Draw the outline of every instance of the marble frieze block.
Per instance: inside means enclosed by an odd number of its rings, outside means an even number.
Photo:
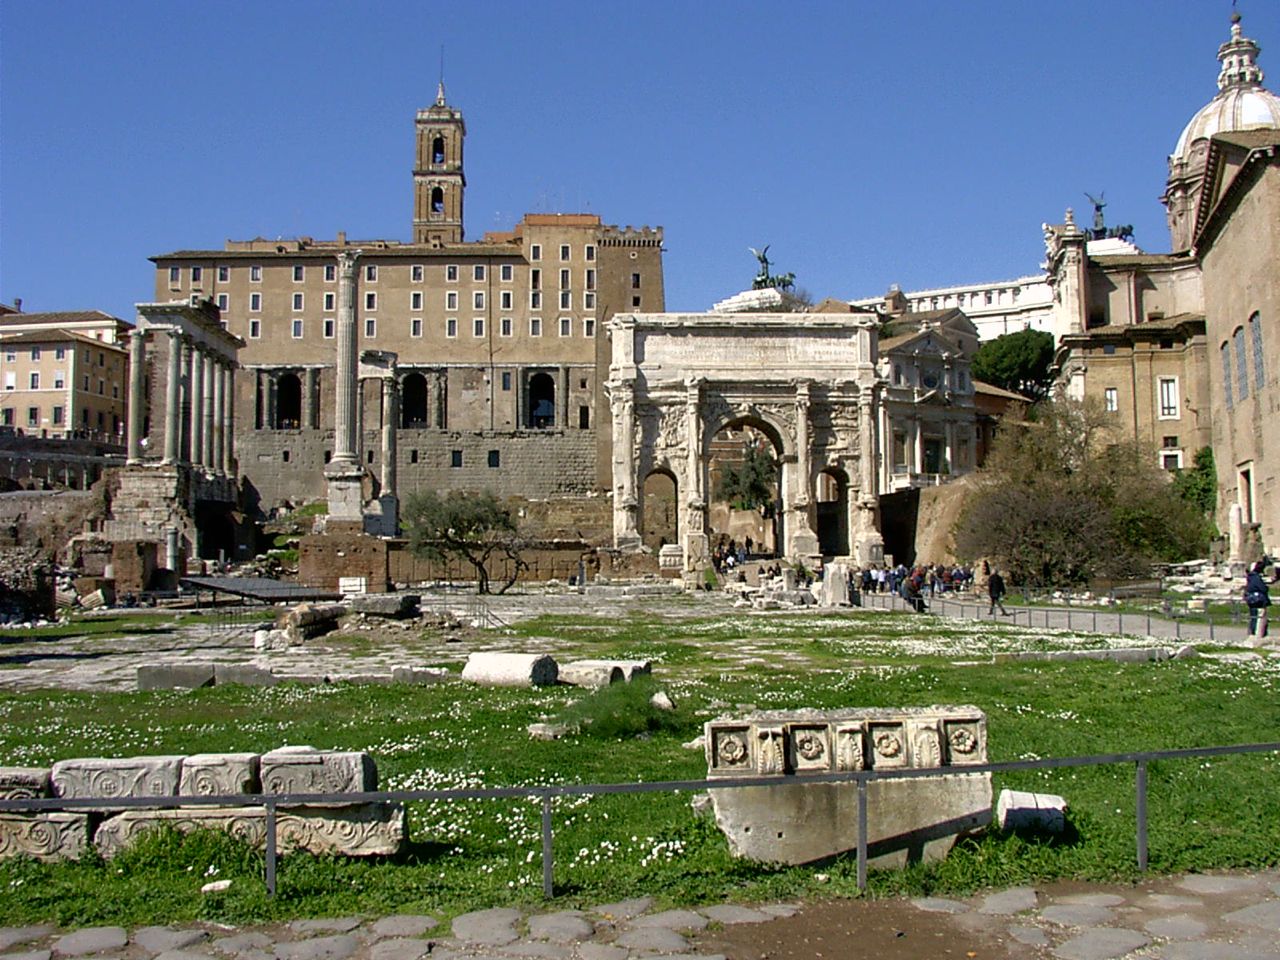
[[[308,746],[289,746],[262,755],[259,762],[262,792],[272,794],[299,793],[304,794],[364,792],[377,790],[377,771],[372,757],[362,752],[321,751]]]
[[[251,753],[231,753],[227,754],[197,754],[183,758],[178,794],[185,796],[213,796],[257,792],[259,755]]]
[[[0,859],[24,856],[46,861],[79,859],[89,848],[89,815],[80,813],[41,812],[32,814],[20,813],[0,813]]]
[[[281,852],[300,850],[318,854],[361,856],[394,855],[406,838],[406,813],[403,804],[385,803],[283,807],[277,814],[277,845]],[[185,833],[204,828],[226,831],[258,849],[266,848],[266,813],[263,807],[202,807],[159,810],[133,810],[120,813],[104,821],[94,835],[94,845],[104,858],[111,858],[137,839],[142,832],[166,825]]]
[[[142,757],[110,759],[102,758],[85,758],[60,761],[53,765],[51,775],[54,795],[66,799],[173,796],[177,794],[183,760],[182,756],[147,756]],[[112,809],[108,802],[100,809]]]
[[[711,790],[716,819],[734,855],[761,861],[797,864],[817,862],[856,849],[858,841],[857,782],[816,784],[797,781],[799,775],[869,770],[938,769],[938,775],[868,782],[868,858],[875,866],[892,866],[944,857],[958,836],[991,822],[991,775],[965,772],[964,767],[987,762],[986,718],[982,711],[972,706],[941,706],[928,708],[770,711],[714,720],[704,726],[709,779],[744,777],[778,777],[778,785]]]
[[[0,767],[0,799],[11,800],[44,798],[48,796],[50,791],[50,770],[46,768],[14,767]]]

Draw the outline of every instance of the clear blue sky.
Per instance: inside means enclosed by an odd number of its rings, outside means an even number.
[[[1135,224],[1137,242],[1151,252],[1169,249],[1160,196],[1169,154],[1184,123],[1215,91],[1217,45],[1228,36],[1228,0],[915,0],[786,4],[710,2],[225,2],[209,3],[6,0],[0,6],[0,301],[21,297],[27,310],[100,308],[126,318],[153,293],[152,254],[183,248],[220,248],[227,238],[295,236],[409,239],[414,112],[433,100],[443,43],[448,97],[468,119],[466,235],[510,227],[525,211],[595,212],[611,223],[665,227],[667,308],[697,310],[748,285],[757,267],[746,248],[770,244],[773,263],[816,297],[874,296],[894,281],[906,288],[1009,278],[1037,271],[1043,252],[1040,225],[1072,206],[1087,220],[1086,192],[1106,191],[1108,222]],[[1280,1],[1240,0],[1246,33],[1263,45],[1262,65],[1280,84]]]

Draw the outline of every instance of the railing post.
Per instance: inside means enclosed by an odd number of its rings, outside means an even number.
[[[858,794],[857,816],[858,821],[857,866],[857,887],[860,892],[865,892],[867,885],[867,866],[868,840],[867,781],[865,777],[859,777],[857,784]]]
[[[550,792],[544,792],[542,796],[542,821],[541,825],[542,851],[543,892],[544,898],[549,899],[553,897],[553,845],[552,820],[552,796]]]
[[[1136,809],[1137,831],[1137,861],[1139,870],[1145,872],[1148,867],[1148,834],[1147,811],[1147,765],[1145,760],[1137,760],[1136,765]]]
[[[268,896],[274,897],[277,889],[277,823],[275,802],[268,799],[265,809],[265,880]]]

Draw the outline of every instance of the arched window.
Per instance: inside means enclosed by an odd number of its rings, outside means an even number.
[[[1232,410],[1233,404],[1232,373],[1230,346],[1229,341],[1223,341],[1220,348],[1222,363],[1223,386],[1225,405],[1228,410]]]
[[[296,374],[286,373],[279,377],[276,384],[276,429],[296,429],[300,427],[302,406],[302,392],[300,379]]]
[[[444,200],[444,193],[442,187],[434,187],[431,193],[431,212],[439,214],[443,214],[445,209]]]
[[[431,155],[431,162],[434,164],[441,164],[445,162],[445,141],[443,136],[437,136],[432,140]]]
[[[422,374],[414,372],[404,377],[401,383],[401,391],[402,429],[419,429],[428,427],[428,395],[426,379]]]
[[[1260,313],[1254,312],[1248,321],[1253,358],[1255,390],[1261,390],[1266,381]]]
[[[526,427],[538,429],[555,427],[555,385],[553,377],[547,373],[536,373],[528,380]]]
[[[1246,359],[1245,336],[1243,327],[1237,327],[1233,334],[1233,338],[1236,366],[1236,373],[1237,395],[1239,400],[1244,401],[1249,395],[1249,380]]]

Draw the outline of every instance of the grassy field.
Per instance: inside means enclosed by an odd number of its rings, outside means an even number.
[[[510,649],[552,636],[568,654],[652,659],[657,684],[678,703],[676,714],[654,716],[639,699],[611,690],[615,703],[582,703],[583,692],[565,687],[533,691],[491,690],[451,683],[421,687],[347,686],[220,687],[188,692],[102,694],[58,692],[0,694],[0,765],[43,765],[68,757],[267,750],[286,744],[370,751],[387,789],[697,779],[707,771],[701,751],[685,747],[709,717],[759,709],[976,704],[988,713],[991,760],[1280,740],[1280,659],[1200,659],[1147,663],[989,661],[994,652],[1107,646],[1105,637],[895,614],[705,615],[692,606],[672,605],[615,618],[546,617],[507,630]],[[420,803],[410,808],[411,847],[398,858],[364,862],[296,855],[281,860],[278,897],[268,900],[261,884],[262,857],[223,837],[158,834],[114,861],[51,865],[0,861],[0,925],[49,920],[67,924],[168,922],[199,917],[237,922],[309,915],[425,911],[442,917],[494,904],[540,900],[539,806],[527,800]],[[853,857],[816,869],[763,866],[733,860],[713,822],[691,810],[689,795],[563,798],[555,809],[557,901],[567,907],[649,893],[675,903],[854,894]],[[941,865],[871,873],[871,892],[954,892],[1061,877],[1120,878],[1135,876],[1133,768],[1107,767],[998,776],[994,786],[1061,793],[1070,803],[1070,839],[1044,843],[991,835],[965,842]],[[1150,862],[1158,872],[1280,863],[1280,759],[1265,755],[1154,764],[1149,771]],[[579,735],[553,742],[531,741],[524,727],[568,710],[599,717]],[[227,893],[201,896],[202,883],[232,878]]]

